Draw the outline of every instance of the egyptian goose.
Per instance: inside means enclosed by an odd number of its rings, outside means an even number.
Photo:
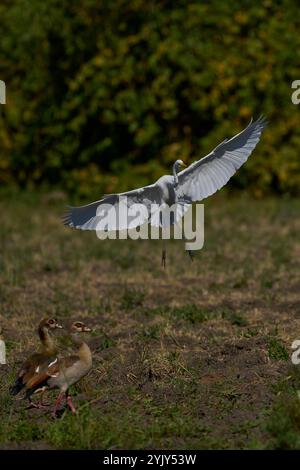
[[[62,328],[55,318],[46,318],[41,321],[38,328],[38,333],[41,343],[41,350],[31,355],[23,364],[17,375],[17,377],[14,383],[10,388],[10,393],[13,395],[17,395],[23,389],[27,390],[28,384],[35,376],[40,374],[40,372],[49,366],[55,361],[57,361],[57,351],[52,337],[49,331]],[[31,406],[39,408],[43,406],[42,398],[38,404],[33,403],[30,396],[25,396],[29,399]]]
[[[55,403],[52,414],[53,417],[56,417],[56,413],[65,395],[67,404],[73,414],[75,414],[76,410],[72,402],[71,395],[68,393],[70,386],[76,383],[81,379],[91,370],[92,364],[92,355],[89,347],[82,338],[78,337],[77,333],[88,332],[92,330],[82,322],[76,321],[71,326],[71,337],[73,342],[77,347],[77,353],[55,361],[48,365],[48,367],[41,370],[39,374],[35,374],[26,384],[26,395],[28,398],[39,390],[51,389],[58,388],[60,391]]]

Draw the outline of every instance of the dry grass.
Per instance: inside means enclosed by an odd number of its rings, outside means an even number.
[[[247,198],[227,199],[218,195],[205,205],[206,239],[204,248],[191,263],[180,242],[169,243],[167,270],[163,271],[160,266],[160,242],[108,241],[100,242],[93,233],[78,232],[64,228],[59,219],[64,203],[53,198],[28,193],[1,196],[0,267],[0,318],[8,348],[8,365],[1,370],[0,387],[1,447],[6,448],[257,448],[279,446],[287,425],[278,431],[271,425],[273,413],[278,413],[278,395],[293,393],[285,384],[297,386],[295,371],[290,371],[290,345],[300,334],[300,233],[299,202],[294,200],[280,200],[254,201]],[[56,316],[62,321],[82,318],[95,329],[89,340],[95,356],[93,372],[73,391],[80,411],[76,418],[66,413],[54,423],[47,411],[25,410],[25,402],[12,400],[8,393],[8,386],[23,358],[37,343],[35,329],[39,320],[46,316]]]

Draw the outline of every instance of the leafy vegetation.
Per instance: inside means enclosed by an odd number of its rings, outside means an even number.
[[[70,2],[66,0],[2,0],[0,7],[1,62],[0,77],[7,84],[7,104],[0,107],[0,183],[32,187],[36,185],[56,185],[82,199],[113,191],[126,189],[152,181],[170,168],[171,163],[178,157],[190,161],[206,154],[222,140],[238,131],[254,116],[263,113],[269,117],[270,125],[253,157],[234,179],[232,185],[241,188],[250,188],[257,197],[271,191],[299,195],[300,181],[299,151],[300,147],[299,110],[291,102],[291,82],[299,78],[298,55],[300,44],[297,3],[292,0],[254,2],[218,1],[204,2],[181,0],[176,2],[132,0]]]

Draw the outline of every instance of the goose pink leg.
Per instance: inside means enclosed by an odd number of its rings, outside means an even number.
[[[67,397],[67,403],[73,415],[75,415],[76,414],[76,410],[72,402],[71,396],[69,394]]]
[[[55,403],[52,413],[52,417],[56,418],[56,413],[58,409],[58,408],[60,405],[64,395],[62,392],[60,392],[55,402]]]

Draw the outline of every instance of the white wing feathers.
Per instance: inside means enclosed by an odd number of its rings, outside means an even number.
[[[195,162],[178,174],[178,184],[174,186],[177,205],[172,224],[177,222],[187,210],[191,202],[201,200],[211,195],[224,186],[248,158],[256,146],[267,123],[265,118],[261,117],[254,122],[250,122],[244,130],[229,140],[225,140],[220,144],[209,154],[200,160]],[[63,219],[64,225],[84,230],[121,230],[135,228],[149,221],[155,226],[164,225],[161,220],[160,211],[152,212],[154,204],[162,207],[162,212],[167,209],[164,199],[164,189],[162,184],[154,184],[120,194],[106,195],[100,200],[84,206],[76,207],[69,207],[67,213]],[[135,211],[131,218],[128,209],[137,204],[142,206],[140,212]],[[170,176],[165,176],[165,183],[170,182]],[[103,227],[104,218],[107,224]]]
[[[155,184],[118,194],[106,195],[100,200],[84,206],[76,207],[68,207],[68,212],[63,218],[64,224],[74,228],[85,230],[102,230],[106,231],[121,230],[138,227],[147,221],[150,213],[151,204],[156,204],[161,205],[163,201],[160,189]],[[140,212],[135,212],[133,217],[128,216],[128,208],[138,204],[144,205],[144,211],[142,207]]]
[[[224,186],[240,167],[245,163],[257,144],[263,131],[268,122],[261,116],[256,122],[251,121],[247,127],[241,132],[229,140],[225,140],[220,144],[209,154],[200,160],[195,162],[186,169],[182,171],[178,174],[178,184],[176,187],[177,200],[186,202],[199,201],[211,195]]]

